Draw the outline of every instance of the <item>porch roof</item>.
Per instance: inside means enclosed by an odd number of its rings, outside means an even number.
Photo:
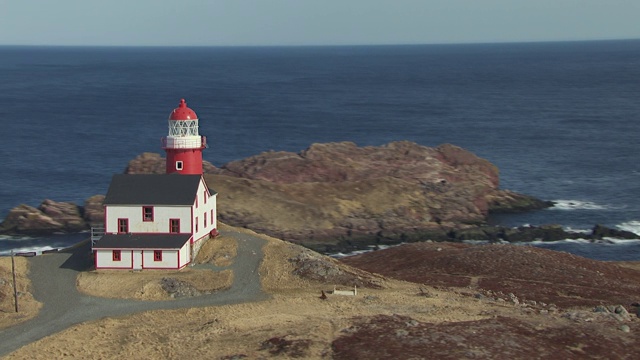
[[[193,236],[190,234],[110,234],[106,234],[94,243],[93,249],[178,249],[183,248],[184,244]]]

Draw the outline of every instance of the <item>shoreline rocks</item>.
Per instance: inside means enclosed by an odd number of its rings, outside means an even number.
[[[376,249],[381,245],[396,245],[401,243],[424,242],[442,242],[461,243],[467,241],[481,241],[489,243],[528,243],[537,241],[550,242],[569,239],[578,240],[587,240],[593,242],[608,241],[604,238],[610,238],[626,240],[640,239],[640,235],[626,231],[614,229],[598,224],[593,227],[590,233],[566,231],[558,224],[547,224],[549,225],[515,227],[491,226],[474,226],[461,229],[425,231],[402,236],[398,239],[383,238],[371,239],[366,237],[354,239],[342,239],[336,243],[320,242],[302,244],[319,252],[330,254],[341,253],[348,253],[356,251]]]

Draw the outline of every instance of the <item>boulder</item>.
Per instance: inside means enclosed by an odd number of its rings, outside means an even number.
[[[553,206],[553,202],[541,200],[527,195],[517,193],[507,190],[503,190],[488,194],[487,199],[489,210],[492,213],[515,213],[548,208]]]
[[[636,239],[640,238],[640,236],[632,232],[623,230],[613,229],[597,224],[592,230],[592,239],[601,239],[605,237],[619,238],[624,239]]]
[[[73,233],[83,231],[88,229],[88,224],[83,218],[81,209],[75,203],[65,202],[57,202],[47,199],[37,208],[23,204],[11,209],[9,213],[0,226],[0,233],[7,234],[43,235],[57,233]]]
[[[159,154],[146,152],[131,160],[125,169],[124,174],[162,174],[166,172],[165,159]]]
[[[89,226],[95,226],[100,225],[104,223],[104,209],[103,204],[105,196],[103,195],[95,195],[85,200],[84,205],[84,218],[88,225]]]
[[[64,225],[48,216],[38,209],[34,207],[23,204],[12,209],[0,226],[0,233],[7,234],[28,234],[32,235],[43,234],[48,234],[63,231]]]
[[[58,202],[47,199],[42,202],[38,209],[44,214],[63,226],[62,227],[61,231],[68,232],[79,232],[88,229],[88,227],[81,213],[81,209],[76,204],[69,202]]]

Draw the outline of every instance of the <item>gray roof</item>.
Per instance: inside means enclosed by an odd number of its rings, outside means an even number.
[[[191,238],[191,234],[146,234],[142,235],[132,234],[106,234],[94,244],[93,249],[180,249]]]
[[[113,176],[106,196],[104,200],[104,205],[193,205],[201,177],[201,175],[159,174],[117,174]],[[211,194],[215,194],[214,190],[210,189]]]

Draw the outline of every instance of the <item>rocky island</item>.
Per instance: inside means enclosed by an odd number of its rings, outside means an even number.
[[[374,244],[389,244],[424,240],[457,241],[472,239],[498,241],[556,240],[575,237],[599,238],[606,236],[637,238],[635,234],[597,226],[591,235],[567,233],[558,225],[512,229],[486,225],[489,213],[529,211],[550,207],[552,203],[500,188],[498,167],[462,148],[447,143],[433,148],[406,141],[399,141],[380,146],[360,147],[351,142],[314,144],[299,153],[269,151],[241,160],[230,162],[218,168],[207,162],[203,164],[206,182],[219,193],[218,202],[219,219],[227,224],[242,227],[300,244],[322,252],[346,251]],[[81,231],[101,222],[103,217],[102,194],[86,199],[84,206],[45,200],[38,209],[24,204],[14,208],[0,226],[0,234],[34,234]],[[157,153],[143,153],[128,163],[124,173],[137,174],[160,174],[165,172],[165,160]]]

